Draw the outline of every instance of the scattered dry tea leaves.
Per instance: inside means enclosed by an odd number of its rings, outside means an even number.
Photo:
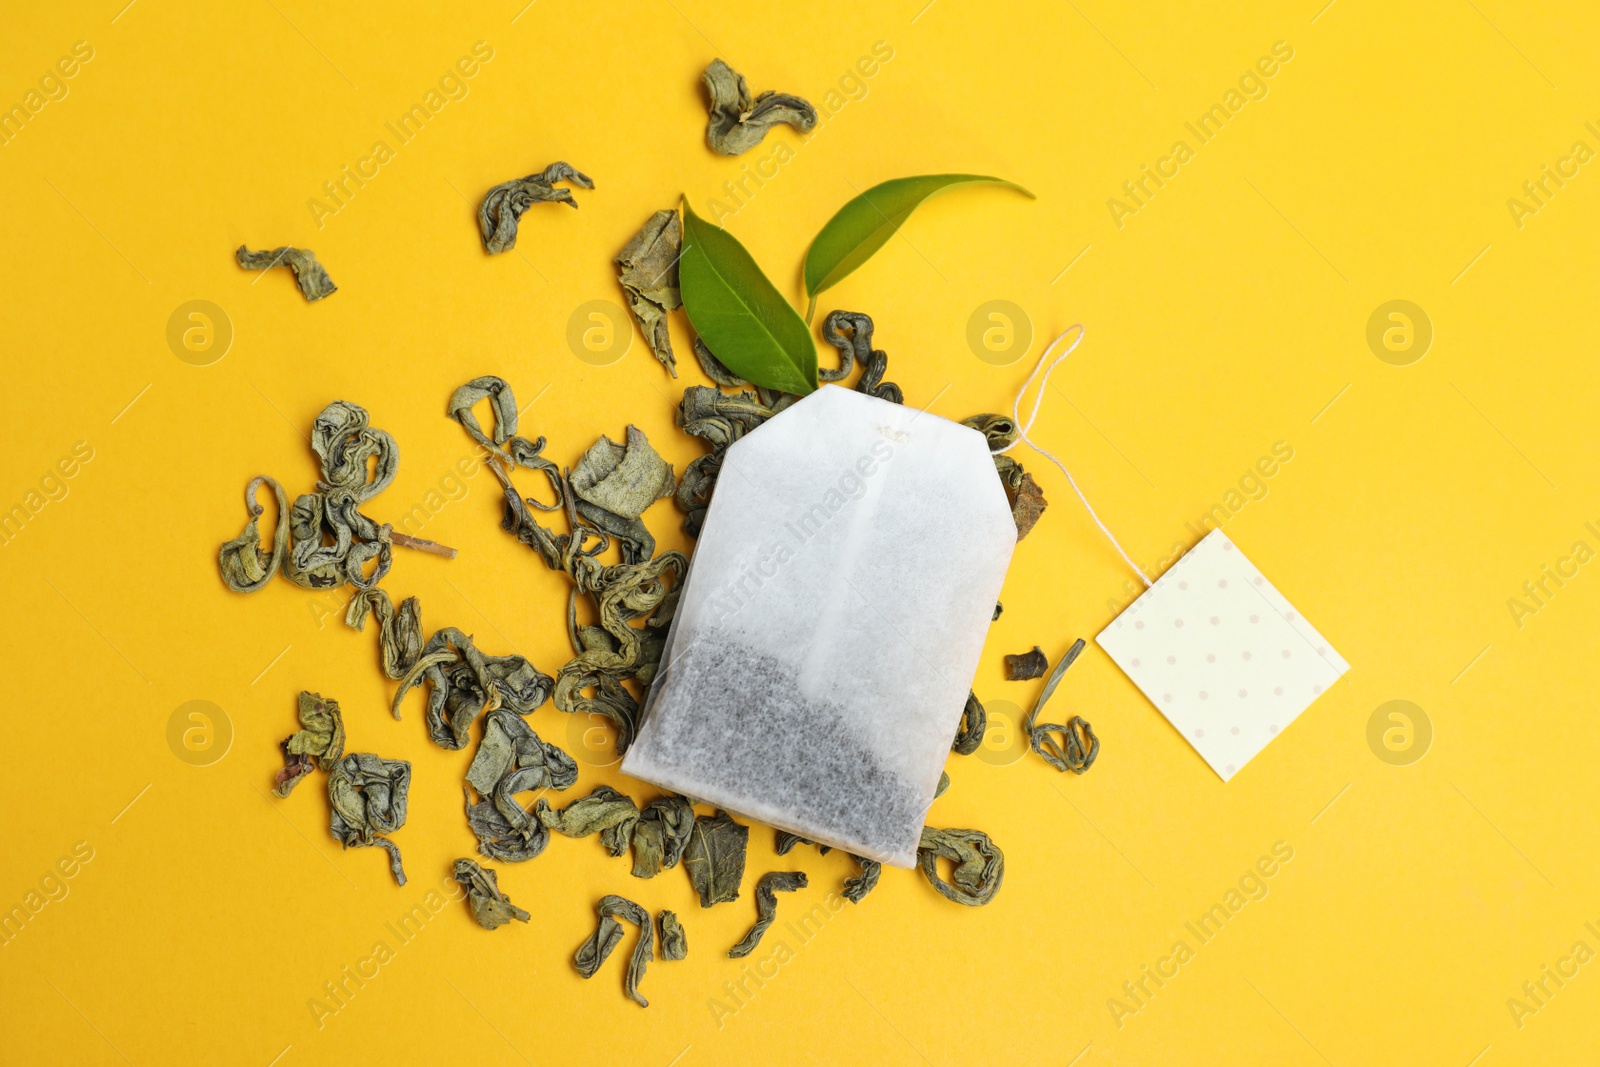
[[[758,911],[758,920],[740,941],[727,952],[728,958],[742,958],[749,955],[757,946],[765,932],[775,920],[777,903],[775,892],[791,892],[807,886],[808,880],[805,873],[797,871],[783,872],[770,872],[762,876],[756,885],[755,894]]]
[[[455,860],[453,871],[454,880],[467,890],[469,905],[476,921],[486,930],[493,930],[514,919],[526,923],[531,918],[528,912],[516,906],[498,888],[496,871],[484,868],[468,857]]]
[[[304,690],[298,696],[298,717],[302,728],[280,743],[286,765],[275,777],[274,792],[278,797],[287,797],[300,780],[315,767],[327,772],[343,754],[345,735],[341,712],[337,701]]]
[[[668,313],[681,306],[678,278],[678,261],[682,240],[681,225],[676,209],[664,209],[655,213],[617,255],[618,278],[628,299],[629,306],[655,356],[675,378],[677,373],[668,327]]]
[[[662,910],[659,914],[660,939],[659,958],[663,960],[683,960],[687,954],[686,934],[676,914],[670,910]]]
[[[1021,654],[1010,654],[1003,656],[1007,680],[1029,680],[1043,676],[1048,669],[1048,661],[1040,647],[1036,645],[1031,651]]]
[[[596,187],[590,179],[564,162],[551,163],[544,171],[496,185],[486,194],[480,206],[478,216],[483,244],[491,255],[511,250],[516,244],[519,218],[533,204],[539,202],[562,202],[576,209],[578,205],[569,189],[556,186],[554,182],[565,181],[586,189]]]
[[[719,903],[737,900],[744,871],[749,830],[747,826],[737,823],[725,812],[719,811],[713,816],[697,816],[682,860],[704,909]]]
[[[808,102],[796,96],[768,91],[752,100],[745,79],[719,58],[706,67],[703,77],[709,99],[709,119],[706,136],[708,145],[719,154],[737,156],[760,144],[769,129],[778,124],[787,124],[804,134],[817,124],[817,112]]]
[[[1004,856],[986,835],[978,831],[958,829],[943,830],[925,826],[918,851],[919,868],[932,886],[949,900],[971,906],[985,905],[992,899],[1003,881]],[[939,858],[951,860],[955,864],[950,882],[943,881],[938,870]]]
[[[1046,702],[1050,699],[1064,674],[1082,652],[1087,642],[1078,638],[1052,672],[1029,714],[1025,724],[1032,749],[1059,771],[1070,771],[1080,775],[1086,772],[1098,756],[1099,743],[1089,724],[1077,715],[1064,724],[1038,724],[1037,719]],[[1061,734],[1061,741],[1057,741],[1051,734]]]
[[[338,290],[336,286],[310,250],[284,246],[269,250],[252,252],[244,244],[236,250],[237,261],[241,267],[250,270],[266,270],[283,264],[293,271],[299,289],[308,301],[315,301],[323,298]]]
[[[369,753],[353,753],[337,761],[330,772],[328,786],[331,805],[330,830],[345,848],[380,846],[389,853],[391,870],[399,886],[406,884],[399,848],[385,836],[404,827],[411,772],[410,762],[402,760],[388,760]]]
[[[642,1007],[648,1007],[648,1001],[638,992],[638,985],[653,954],[653,929],[650,914],[637,904],[614,894],[603,897],[598,905],[599,921],[596,931],[577,950],[573,961],[581,977],[591,979],[621,940],[623,933],[619,917],[635,924],[640,929],[640,936],[630,959],[625,980],[625,995]]]

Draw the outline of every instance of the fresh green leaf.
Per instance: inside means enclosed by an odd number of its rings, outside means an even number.
[[[850,274],[882,247],[919,205],[932,195],[956,185],[979,183],[996,184],[1015,189],[1033,200],[1034,194],[1011,182],[988,176],[964,174],[947,174],[911,177],[886,181],[855,197],[836,213],[816,236],[807,254],[804,271],[805,286],[810,303],[807,314],[808,322],[814,311],[817,296]]]
[[[746,380],[768,388],[796,394],[809,394],[817,388],[817,354],[811,332],[802,319],[762,272],[745,248],[730,234],[698,217],[685,201],[683,208],[683,248],[679,266],[680,297],[695,332],[726,367]]]

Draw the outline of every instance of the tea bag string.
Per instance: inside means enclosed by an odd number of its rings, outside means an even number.
[[[1144,572],[1130,557],[1092,507],[1070,471],[1057,457],[1033,441],[1029,435],[1035,421],[1052,371],[1076,349],[1083,339],[1085,330],[1081,323],[1070,327],[1056,338],[1047,346],[1038,363],[1022,387],[1013,403],[1013,419],[1018,429],[1018,438],[1003,448],[996,450],[997,454],[1006,452],[1023,442],[1056,465],[1064,475],[1098,528],[1147,588],[1153,585]],[[1042,370],[1044,374],[1025,425],[1021,420],[1019,412],[1022,400]],[[1070,338],[1070,343],[1058,354],[1051,358],[1055,349]]]

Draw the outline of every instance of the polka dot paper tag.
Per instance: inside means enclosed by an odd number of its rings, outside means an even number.
[[[1176,563],[1098,636],[1096,641],[1226,782],[1350,667],[1220,530],[1215,530]]]

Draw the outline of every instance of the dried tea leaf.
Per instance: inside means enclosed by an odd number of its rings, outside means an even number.
[[[455,750],[464,747],[473,722],[484,712],[503,706],[520,715],[528,715],[549,697],[554,681],[520,655],[486,656],[477,649],[471,637],[449,626],[435,632],[399,685],[392,700],[393,716],[399,720],[401,703],[410,689],[427,682],[429,690],[426,718],[430,739],[444,748]]]
[[[853,857],[860,866],[861,872],[858,876],[845,880],[842,890],[842,895],[853,903],[859,903],[878,883],[883,868],[879,861],[861,857]]]
[[[1040,647],[1036,645],[1031,651],[1021,654],[1010,654],[1003,656],[1007,680],[1029,680],[1043,676],[1048,669],[1048,661]]]
[[[840,354],[840,367],[825,373],[819,370],[819,380],[838,381],[846,377],[857,362],[862,366],[862,373],[855,387],[857,391],[899,404],[903,402],[903,392],[897,384],[882,382],[887,368],[887,353],[872,347],[874,328],[873,319],[862,313],[835,310],[825,318],[823,328],[824,337]]]
[[[526,923],[530,918],[529,913],[513,904],[498,888],[496,871],[482,867],[472,859],[462,858],[455,861],[453,875],[456,882],[467,889],[469,905],[475,919],[484,929],[493,930],[514,919]]]
[[[752,101],[745,79],[719,58],[712,61],[702,76],[709,98],[708,145],[719,154],[737,156],[760,144],[770,128],[781,123],[790,125],[800,133],[809,132],[817,123],[817,113],[809,103],[796,96],[767,91]]]
[[[219,565],[224,582],[232,591],[246,593],[255,591],[266,585],[277,572],[287,551],[289,528],[286,518],[288,511],[287,498],[281,486],[269,476],[257,476],[248,483],[245,493],[248,519],[243,531],[238,537],[223,544],[219,550]],[[263,483],[270,484],[275,493],[278,507],[272,547],[270,552],[261,551],[258,523],[264,508],[256,499],[256,493]]]
[[[947,791],[951,783],[947,772],[942,771],[941,776],[936,786],[934,799],[937,799]]]
[[[387,760],[369,753],[348,754],[335,763],[330,773],[328,787],[332,811],[330,818],[330,830],[345,848],[379,846],[389,853],[391,870],[399,886],[406,883],[399,848],[385,836],[405,826],[411,764],[403,760]]]
[[[336,286],[310,250],[284,246],[267,251],[252,252],[242,244],[235,253],[240,267],[251,270],[265,270],[280,265],[286,265],[293,271],[299,289],[308,301],[315,301],[323,298],[338,290]]]
[[[1069,771],[1082,775],[1094,763],[1099,751],[1099,743],[1088,723],[1077,715],[1064,724],[1038,724],[1037,719],[1045,704],[1053,694],[1063,675],[1083,651],[1086,642],[1078,638],[1054,669],[1026,719],[1025,728],[1029,735],[1031,748],[1059,771]],[[1052,733],[1061,735],[1061,742],[1052,737]]]
[[[758,909],[758,920],[747,933],[727,954],[729,958],[742,958],[749,955],[756,947],[776,916],[776,892],[790,892],[808,886],[807,874],[797,871],[783,872],[769,872],[760,878],[754,891]]]
[[[625,979],[625,991],[627,996],[642,1007],[648,1007],[648,1001],[638,992],[638,985],[653,954],[653,927],[649,913],[638,905],[617,895],[607,895],[598,903],[599,923],[595,933],[580,946],[574,957],[574,964],[581,977],[587,979],[595,974],[621,940],[622,930],[618,917],[633,923],[640,929],[640,937],[631,956]]]
[[[616,256],[619,280],[627,296],[629,306],[656,358],[677,378],[675,359],[669,335],[667,313],[681,306],[678,279],[678,262],[681,246],[681,226],[676,210],[666,209],[654,213],[641,229]]]
[[[663,960],[683,960],[687,954],[686,934],[676,914],[670,910],[663,910],[659,913],[660,939],[659,958]]]
[[[957,829],[943,830],[925,826],[918,852],[919,867],[926,878],[940,894],[955,902],[971,906],[985,905],[992,900],[1003,880],[1004,856],[986,835],[978,831]],[[939,876],[937,861],[941,858],[950,860],[955,864],[951,879],[948,883]]]
[[[966,702],[957,732],[951,746],[952,750],[961,755],[972,755],[981,744],[987,728],[987,719],[986,710],[973,691],[969,690],[969,695]]]
[[[375,615],[380,625],[379,640],[382,667],[388,678],[402,680],[422,654],[423,642],[419,600],[414,596],[403,599],[397,611],[385,590],[375,588],[358,592],[351,600],[345,616],[346,625],[363,632],[368,615]]]
[[[689,801],[681,797],[663,796],[642,809],[633,830],[632,842],[634,855],[632,872],[635,877],[650,878],[677,865],[688,843],[696,816]]]
[[[569,483],[577,500],[577,512],[596,527],[621,542],[624,563],[640,563],[654,556],[655,541],[638,517],[655,501],[672,495],[676,485],[673,470],[654,449],[643,432],[629,424],[624,446],[602,436],[583,456],[570,474]]]
[[[479,210],[480,231],[487,253],[494,254],[506,252],[516,245],[519,218],[535,202],[560,202],[575,208],[579,207],[569,189],[554,186],[556,181],[567,181],[586,190],[595,188],[591,180],[565,163],[559,161],[549,165],[544,171],[497,185],[486,194]]]
[[[997,601],[991,620],[996,622],[1003,612],[1003,604]]]
[[[683,862],[704,909],[719,903],[737,899],[744,871],[749,828],[734,821],[726,812],[718,811],[715,816],[700,816],[695,819]]]
[[[710,350],[698,336],[694,341],[694,352],[705,374],[720,386],[728,388],[742,388],[748,386],[749,382],[730,371]]]
[[[1018,461],[1008,455],[1000,454],[1000,450],[1009,446],[1017,439],[1018,433],[1014,420],[1008,416],[986,413],[963,420],[963,425],[973,427],[985,435],[1000,477],[1012,506],[1013,518],[1017,526],[1019,542],[1034,527],[1048,505],[1040,488]]]
[[[711,387],[692,386],[685,390],[678,412],[678,422],[686,434],[703,439],[711,445],[713,451],[690,462],[680,482],[676,496],[678,506],[687,513],[683,529],[692,535],[697,536],[718,477],[727,447],[773,415],[773,410],[761,402],[755,393],[747,391],[729,395]]]
[[[817,845],[814,841],[784,830],[776,830],[775,850],[778,855],[787,855],[796,845]],[[819,845],[819,853],[824,855],[831,851],[831,846]]]
[[[302,728],[280,743],[286,765],[275,777],[274,792],[280,797],[287,797],[300,780],[315,767],[327,772],[343,755],[345,733],[338,701],[303,690],[298,697],[298,717]]]
[[[1021,471],[1012,499],[1013,517],[1017,527],[1019,541],[1029,533],[1042,515],[1047,505],[1041,489],[1029,473]]]
[[[478,837],[481,853],[504,862],[522,862],[541,854],[548,841],[548,832],[544,825],[515,799],[518,793],[550,789],[565,790],[577,781],[578,765],[561,748],[541,740],[522,718],[506,708],[490,711],[483,737],[465,780],[483,799],[477,804],[467,801],[468,823]]]
[[[637,807],[632,799],[609,786],[599,785],[588,795],[559,810],[554,810],[541,798],[536,802],[535,815],[545,827],[567,836],[579,838],[597,834],[611,856],[621,856],[632,840],[633,830],[640,816]]]

